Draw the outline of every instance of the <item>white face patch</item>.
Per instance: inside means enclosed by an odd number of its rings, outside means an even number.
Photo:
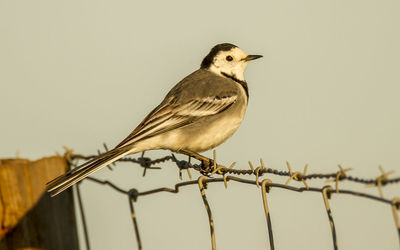
[[[214,58],[213,62],[210,67],[209,70],[219,75],[224,75],[221,73],[224,73],[234,77],[240,80],[244,81],[244,72],[247,66],[249,61],[244,60],[248,55],[241,50],[241,49],[236,47],[228,51],[220,51]]]

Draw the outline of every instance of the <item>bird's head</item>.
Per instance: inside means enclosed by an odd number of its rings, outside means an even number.
[[[213,47],[207,56],[203,60],[201,64],[201,69],[206,69],[218,75],[232,77],[239,80],[244,81],[244,72],[249,62],[252,60],[262,57],[261,55],[249,55],[236,46],[232,44],[226,43],[222,43],[224,44],[219,44]]]

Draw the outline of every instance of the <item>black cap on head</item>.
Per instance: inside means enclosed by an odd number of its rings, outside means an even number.
[[[223,44],[219,44],[213,47],[209,53],[203,60],[201,64],[201,68],[204,69],[202,68],[206,69],[209,68],[212,63],[215,56],[221,51],[228,51],[232,49],[232,48],[236,48],[238,46],[228,43],[221,43]]]

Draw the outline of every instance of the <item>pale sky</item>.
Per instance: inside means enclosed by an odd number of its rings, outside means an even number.
[[[400,45],[400,2],[395,0],[301,1],[165,1],[161,2],[120,0],[114,1],[10,1],[0,0],[0,157],[14,157],[18,150],[21,157],[36,159],[63,151],[63,144],[82,154],[93,154],[106,142],[111,148],[121,140],[158,104],[173,85],[198,68],[202,59],[214,45],[224,42],[234,43],[249,54],[263,54],[263,58],[249,65],[245,75],[249,86],[250,98],[245,120],[232,138],[217,148],[217,159],[225,166],[236,160],[238,168],[248,168],[247,161],[257,162],[261,156],[268,167],[284,170],[286,160],[299,172],[308,162],[310,173],[337,172],[337,164],[353,168],[352,175],[372,178],[379,175],[379,163],[387,170],[399,170],[400,160]],[[144,249],[210,249],[207,215],[196,186],[185,188],[178,194],[160,194],[142,198],[135,204]],[[227,189],[221,183],[209,185],[207,193],[214,216],[218,249],[268,249],[268,237],[260,192],[256,187],[231,183]],[[331,234],[321,194],[298,194],[281,190],[272,190],[270,196],[270,206],[276,249],[332,249]],[[334,196],[331,201],[340,249],[398,249],[399,244],[390,206],[351,196]],[[82,186],[92,250],[135,249],[136,243],[126,198],[105,187],[86,182]],[[105,168],[93,176],[112,181],[124,189],[135,188],[142,191],[158,187],[171,186],[179,181],[176,166],[167,162],[162,170],[149,172],[143,179],[141,169],[135,165],[118,164],[112,172]],[[345,183],[343,187],[378,195],[377,189]],[[399,195],[398,185],[385,188],[385,197],[389,199]],[[152,157],[168,155],[168,151],[146,153]],[[327,183],[309,181],[310,186],[322,187]],[[275,182],[284,183],[287,179],[273,178]],[[80,232],[82,250],[84,241]]]

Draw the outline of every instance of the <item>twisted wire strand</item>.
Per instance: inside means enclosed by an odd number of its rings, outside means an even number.
[[[334,173],[329,173],[325,174],[319,173],[305,174],[309,165],[306,165],[303,172],[293,172],[289,163],[287,162],[288,171],[284,170],[279,170],[266,167],[260,158],[260,166],[256,167],[249,161],[249,169],[234,169],[235,162],[229,168],[216,163],[216,156],[214,151],[214,159],[210,159],[206,157],[197,155],[195,158],[202,162],[199,164],[193,163],[189,160],[178,160],[174,154],[159,158],[153,160],[143,155],[137,158],[129,157],[122,158],[117,162],[129,162],[137,164],[144,169],[143,177],[147,170],[152,170],[161,169],[161,167],[155,165],[168,161],[174,162],[178,168],[181,178],[181,171],[186,169],[190,178],[191,176],[189,169],[197,170],[201,175],[197,180],[184,181],[176,183],[173,187],[164,187],[143,191],[139,191],[134,188],[127,190],[122,189],[110,181],[102,180],[92,177],[87,177],[87,180],[94,182],[98,184],[108,186],[118,193],[128,196],[129,205],[137,243],[139,249],[143,249],[143,245],[140,239],[139,228],[137,221],[137,217],[132,204],[137,201],[139,197],[165,192],[174,193],[179,193],[180,188],[185,186],[198,185],[200,193],[208,215],[209,221],[212,249],[216,249],[215,233],[211,207],[206,195],[207,184],[223,182],[227,188],[227,182],[232,181],[245,184],[255,185],[261,187],[262,197],[268,229],[269,245],[269,249],[275,249],[273,237],[273,233],[271,221],[271,213],[268,208],[267,198],[267,194],[272,189],[278,188],[296,192],[317,192],[322,194],[332,235],[332,240],[334,249],[338,249],[338,241],[332,212],[328,201],[333,194],[351,195],[360,197],[387,204],[389,204],[393,212],[396,228],[400,243],[400,224],[398,215],[396,210],[400,210],[400,198],[395,198],[390,200],[383,197],[382,192],[382,187],[389,184],[396,184],[400,182],[400,177],[394,178],[388,178],[389,173],[380,168],[382,175],[375,178],[366,179],[348,175],[346,173],[349,169],[344,169],[339,165],[340,170]],[[345,180],[356,183],[370,185],[378,187],[381,195],[377,196],[362,192],[339,188],[338,183]],[[336,189],[330,186],[320,187],[310,187],[306,181],[315,179],[327,179],[335,181]],[[78,160],[88,160],[98,155],[92,155],[86,156],[78,154],[72,154],[71,151],[65,157],[70,164],[76,167]],[[289,177],[285,184],[275,183],[268,179],[261,178],[266,174],[270,174],[283,177]],[[86,221],[83,210],[84,208],[79,192],[80,207],[85,231],[87,230]],[[304,187],[297,187],[288,185],[291,180],[304,182]],[[256,180],[252,180],[239,177],[240,175],[255,176]],[[88,235],[86,232],[85,241],[89,250],[89,242]],[[213,177],[213,175],[218,175],[223,177]]]

